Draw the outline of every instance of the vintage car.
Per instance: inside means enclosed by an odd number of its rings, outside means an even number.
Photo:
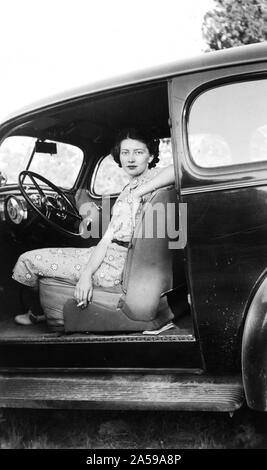
[[[203,54],[196,58],[98,83],[54,97],[16,113],[0,125],[0,234],[1,240],[0,251],[0,407],[144,409],[166,409],[234,412],[244,404],[255,410],[267,411],[267,109],[264,98],[267,93],[267,43]],[[144,128],[160,140],[160,168],[174,163],[176,184],[153,192],[149,208],[153,227],[155,202],[176,208],[171,212],[155,213],[176,230],[159,237],[154,229],[151,237],[134,236],[128,255],[123,278],[113,291],[102,293],[96,290],[94,301],[81,313],[73,303],[73,285],[40,275],[40,299],[48,322],[25,326],[14,323],[14,316],[21,312],[27,303],[18,284],[11,277],[15,261],[24,251],[47,247],[63,247],[86,248],[97,244],[107,217],[119,193],[127,182],[121,168],[112,159],[110,152],[117,131],[128,126]],[[65,327],[65,319],[77,318],[86,315],[92,323],[85,328]],[[166,330],[157,320],[162,310],[172,312],[174,327]],[[93,232],[90,227],[98,223],[100,230]]]

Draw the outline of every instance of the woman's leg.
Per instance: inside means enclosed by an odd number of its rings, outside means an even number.
[[[29,325],[43,321],[45,321],[45,317],[40,303],[39,296],[39,289],[36,287],[31,287],[20,285],[20,302],[22,314],[16,315],[14,319],[17,324],[24,325]]]
[[[79,249],[73,248],[48,248],[29,251],[22,254],[19,258],[14,268],[12,278],[24,286],[24,291],[31,298],[27,305],[30,305],[29,309],[24,314],[15,316],[15,321],[20,324],[27,325],[33,323],[36,316],[36,321],[45,320],[39,300],[39,293],[38,289],[40,277],[49,277],[68,280],[72,282],[77,282],[82,268],[88,261],[92,253],[93,247],[88,249],[84,248]]]
[[[19,258],[14,268],[12,278],[24,285],[31,287],[38,287],[38,282],[40,277],[48,277],[69,280],[73,282],[77,282],[79,278],[81,269],[88,261],[94,248],[95,247],[89,248],[47,248],[34,250],[23,253]]]

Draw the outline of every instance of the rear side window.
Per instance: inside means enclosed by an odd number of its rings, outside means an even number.
[[[206,91],[196,98],[190,108],[188,123],[188,140],[190,156],[194,163],[200,167],[205,168],[221,167],[263,161],[267,161],[267,109],[265,99],[267,95],[267,79],[234,83],[221,86]]]
[[[92,183],[92,192],[97,195],[110,195],[120,193],[125,185],[129,182],[128,177],[122,169],[120,168],[111,155],[107,155],[109,156],[104,157],[99,165],[96,170],[95,176]],[[171,138],[164,138],[160,139],[159,154],[159,161],[156,168],[163,168],[171,164],[173,160],[172,153]]]

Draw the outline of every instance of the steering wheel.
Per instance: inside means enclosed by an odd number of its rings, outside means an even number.
[[[82,217],[79,213],[76,207],[69,197],[67,197],[65,193],[55,185],[44,177],[32,171],[25,170],[19,173],[18,182],[19,188],[23,196],[34,212],[38,214],[44,221],[55,229],[66,234],[74,236],[80,236],[79,227],[77,231],[72,231],[60,225],[59,221],[65,220],[67,216],[73,219],[73,223],[78,220],[82,222]],[[34,199],[30,197],[25,188],[24,178],[29,177],[40,197],[38,203],[34,204]],[[43,190],[36,180],[38,180],[44,183],[58,195],[58,199],[45,194]],[[57,221],[51,220],[51,216],[52,216]]]

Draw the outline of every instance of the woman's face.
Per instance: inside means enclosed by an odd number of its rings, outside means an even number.
[[[120,161],[123,169],[131,179],[142,174],[148,168],[148,164],[152,161],[153,157],[150,154],[146,145],[141,141],[128,138],[122,141],[120,147]]]

